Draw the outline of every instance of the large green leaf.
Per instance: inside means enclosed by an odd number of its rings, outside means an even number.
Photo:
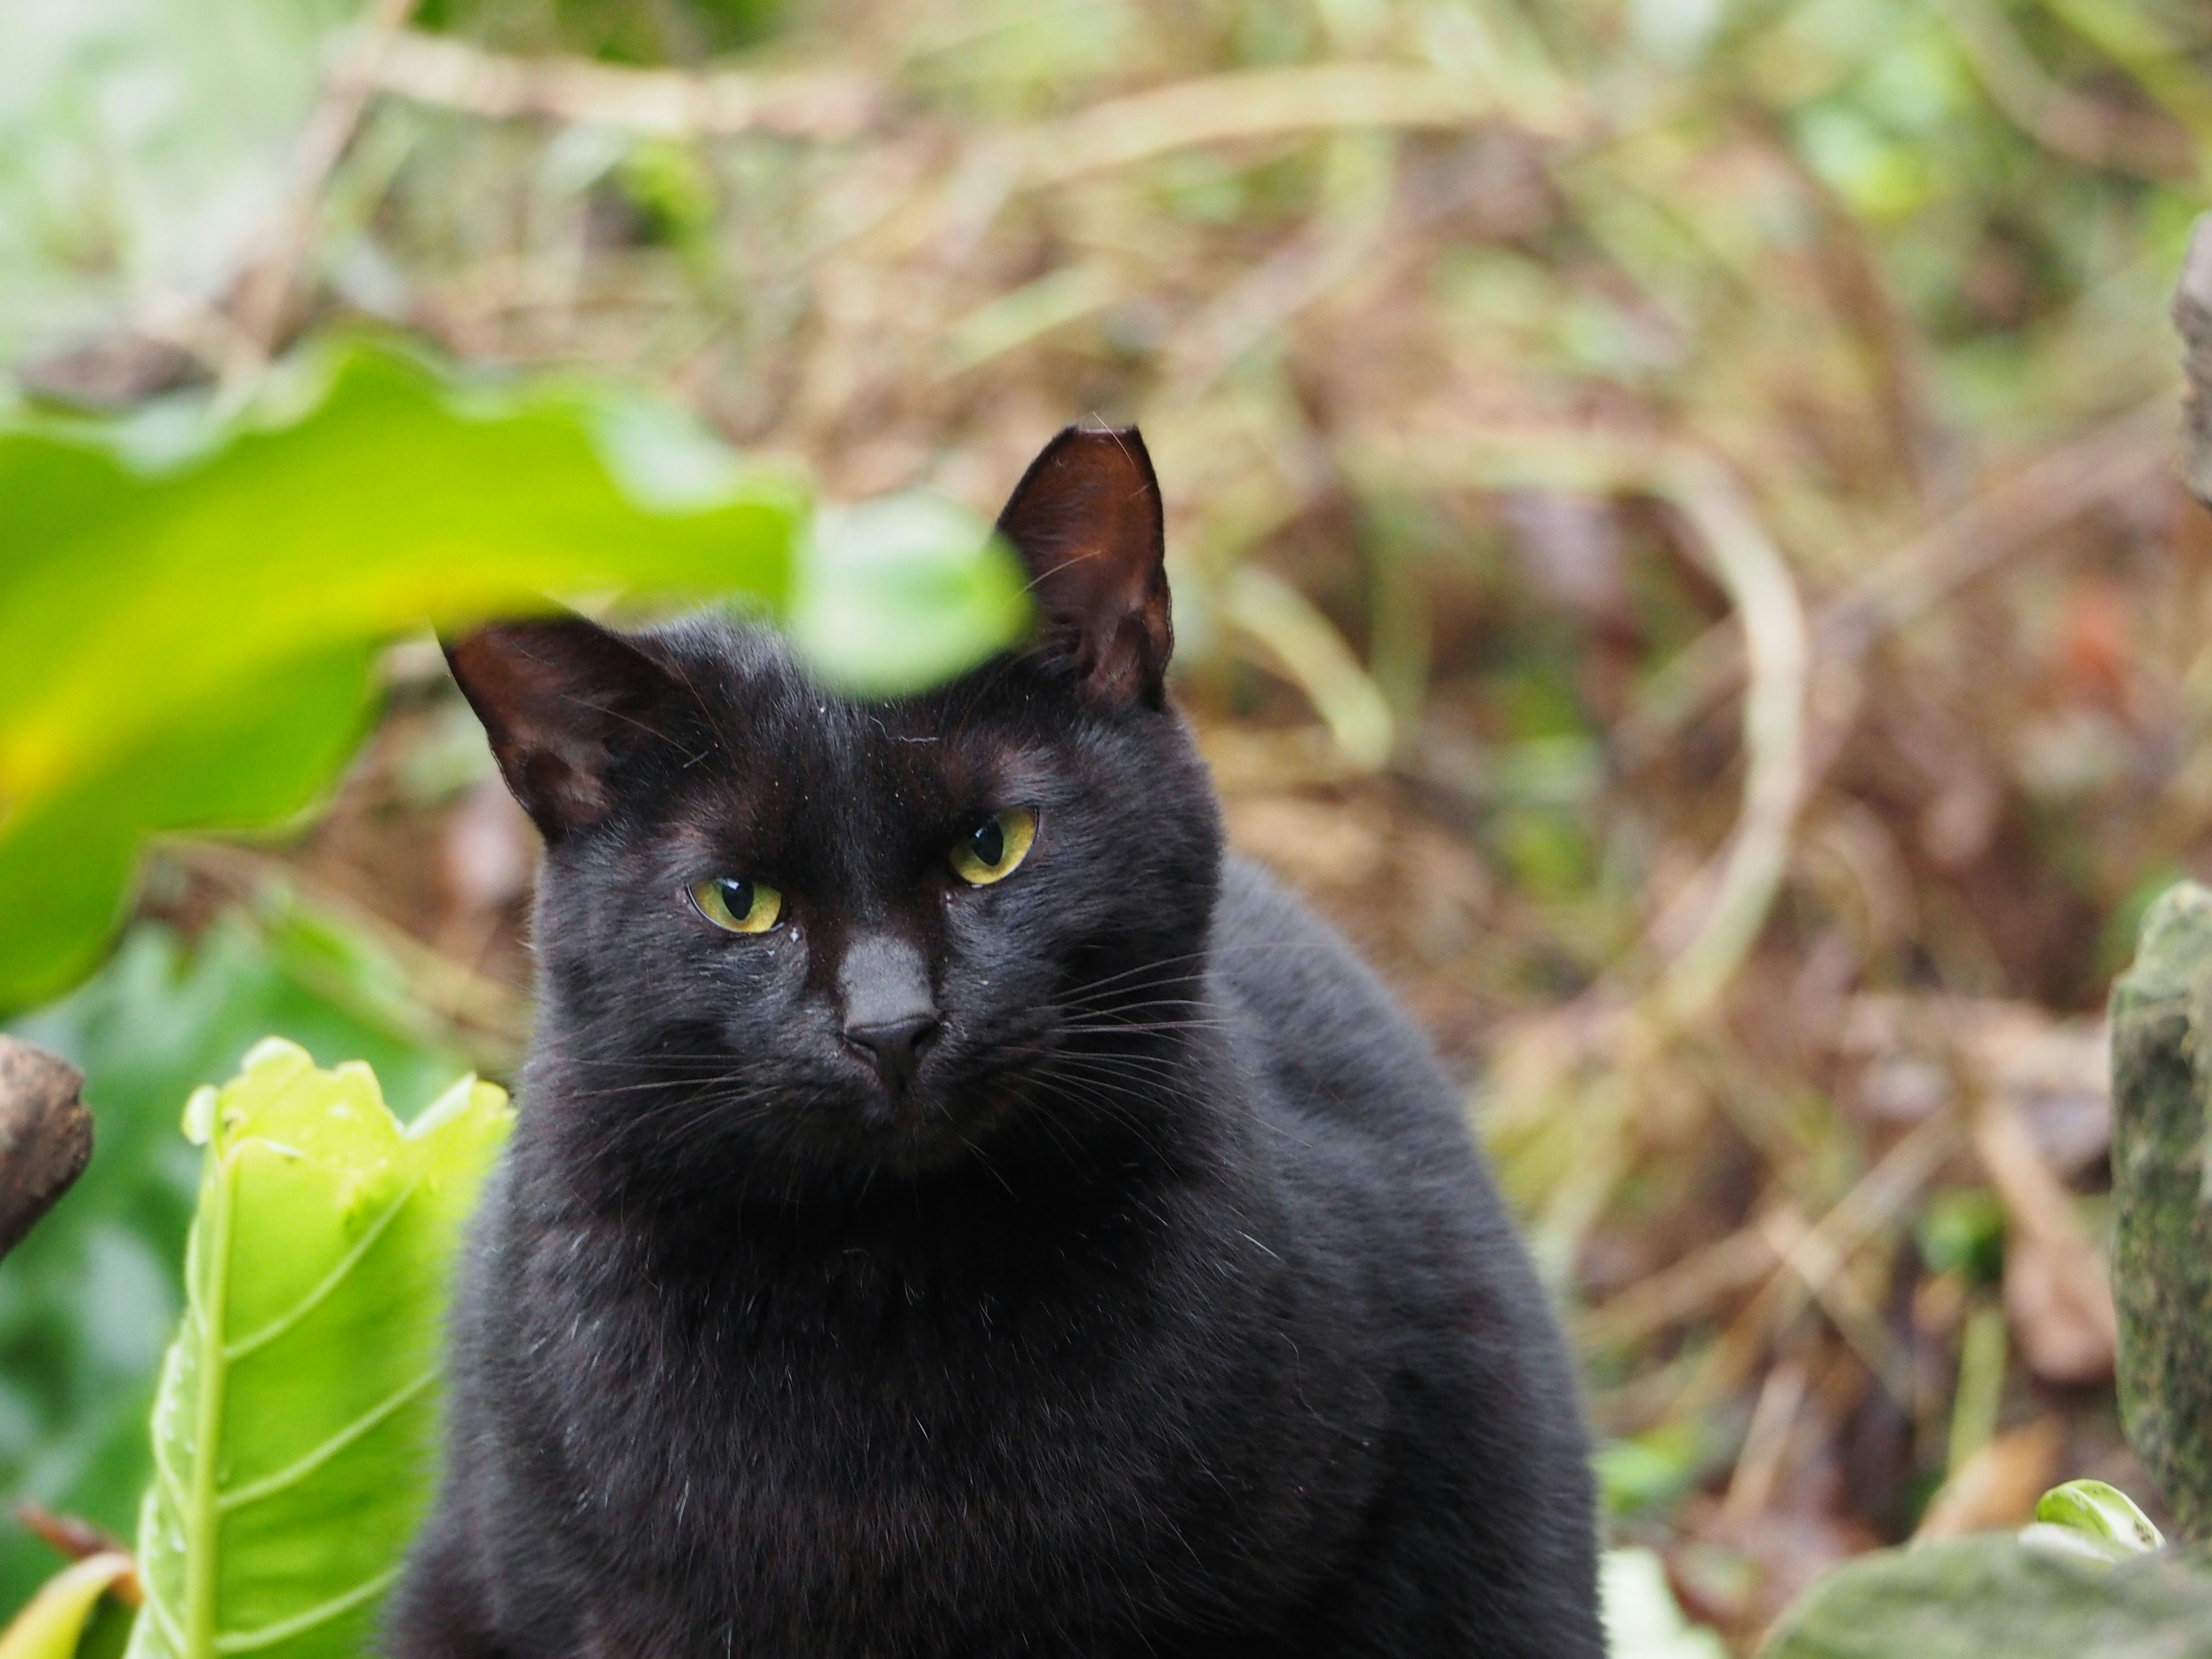
[[[118,918],[140,841],[149,830],[266,824],[303,808],[349,752],[368,712],[374,652],[403,630],[546,605],[548,594],[741,595],[771,607],[782,600],[805,501],[788,480],[697,466],[651,470],[680,446],[638,442],[629,404],[562,386],[490,393],[453,387],[401,357],[358,348],[299,368],[276,411],[222,427],[173,411],[110,428],[37,428],[0,434],[0,914],[9,921],[0,962],[0,1008],[59,991],[97,956]]]
[[[428,1498],[447,1283],[465,1220],[511,1118],[501,1090],[465,1079],[403,1129],[384,1104],[372,1072],[356,1063],[320,1072],[303,1050],[276,1039],[257,1046],[230,1085],[198,1091],[186,1109],[186,1133],[206,1148],[200,1200],[187,1250],[185,1313],[165,1361],[153,1419],[155,1479],[142,1511],[137,1552],[145,1600],[131,1638],[131,1659],[205,1659],[237,1653],[356,1659]]]

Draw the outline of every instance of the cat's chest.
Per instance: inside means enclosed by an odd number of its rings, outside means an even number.
[[[917,1275],[854,1255],[805,1276],[714,1286],[617,1271],[604,1250],[544,1248],[510,1285],[519,1318],[507,1353],[532,1442],[560,1446],[551,1509],[605,1522],[592,1531],[627,1572],[647,1577],[671,1561],[714,1560],[733,1604],[843,1606],[894,1584],[924,1584],[960,1606],[1008,1579],[1058,1583],[1060,1601],[1109,1595],[1163,1535],[1235,1580],[1241,1563],[1286,1560],[1322,1546],[1358,1513],[1373,1486],[1384,1421],[1375,1386],[1286,1335],[1263,1255],[1237,1235],[1241,1252],[1202,1239],[1139,1260],[1099,1244],[1090,1260],[1014,1263],[1004,1275]]]
[[[547,1241],[531,1254],[515,1290],[523,1324],[514,1347],[537,1386],[574,1425],[574,1440],[625,1446],[659,1440],[717,1448],[757,1470],[792,1460],[821,1475],[854,1458],[866,1461],[873,1480],[905,1465],[927,1466],[966,1446],[980,1456],[1013,1443],[1087,1432],[1128,1433],[1135,1413],[1157,1413],[1159,1395],[1184,1392],[1221,1361],[1219,1310],[1202,1320],[1183,1285],[1188,1267],[1161,1261],[1158,1245],[1103,1230],[1071,1243],[1039,1243],[1024,1260],[980,1261],[972,1251],[908,1255],[858,1246],[721,1275],[656,1273],[574,1242]]]

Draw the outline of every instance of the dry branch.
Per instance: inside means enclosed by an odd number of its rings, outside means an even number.
[[[1041,182],[1060,182],[1183,149],[1213,143],[1358,129],[1462,129],[1492,120],[1504,121],[1542,137],[1565,139],[1587,131],[1589,115],[1569,99],[1505,98],[1484,83],[1443,72],[1376,64],[1322,64],[1291,68],[1244,70],[1177,82],[1099,104],[1034,135],[1029,145],[1032,177]]]
[[[93,1141],[93,1118],[78,1100],[82,1074],[59,1057],[14,1037],[0,1034],[0,1257],[11,1251],[78,1177],[90,1156]]]
[[[2191,146],[2187,131],[2171,119],[2143,116],[2058,83],[2045,73],[2000,7],[1988,0],[1941,0],[1939,6],[1966,61],[1996,106],[2032,137],[2053,152],[2093,167],[2114,168],[2159,179],[2187,178],[2192,168]]]
[[[1980,494],[1874,558],[1866,574],[1821,604],[1811,617],[1814,652],[1822,663],[1856,664],[1881,638],[1949,598],[1960,588],[2010,558],[2028,552],[2084,513],[2154,484],[2166,465],[2172,405],[2163,397],[2123,414],[1988,485]],[[1617,764],[1632,772],[1656,757],[1680,727],[1709,709],[1742,684],[1745,667],[1741,636],[1734,618],[1713,625],[1659,673],[1641,711],[1624,721],[1613,738]]]
[[[877,84],[863,76],[835,72],[763,74],[734,71],[692,72],[625,68],[566,57],[526,58],[480,51],[459,42],[408,29],[397,34],[380,54],[373,69],[376,89],[416,102],[492,118],[535,118],[603,126],[659,137],[724,136],[750,131],[829,139],[853,137],[875,119],[880,100]]]
[[[1728,595],[1746,641],[1748,686],[1742,718],[1745,774],[1741,811],[1728,841],[1650,929],[1648,956],[1663,965],[1647,994],[1649,1009],[1668,1024],[1688,1024],[1710,1008],[1754,943],[1781,882],[1805,780],[1805,700],[1810,659],[1808,624],[1792,574],[1732,472],[1694,447],[1595,430],[1473,429],[1429,439],[1374,439],[1345,447],[1346,468],[1366,490],[1554,488],[1591,493],[1645,494],[1674,506],[1693,534],[1688,550]]]

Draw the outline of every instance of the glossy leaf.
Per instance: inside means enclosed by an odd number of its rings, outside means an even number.
[[[363,1650],[377,1607],[427,1502],[446,1285],[466,1215],[511,1119],[501,1091],[465,1079],[404,1129],[384,1105],[373,1073],[359,1064],[319,1072],[301,1049],[273,1039],[257,1047],[230,1085],[197,1092],[186,1109],[186,1133],[206,1146],[201,1197],[187,1250],[185,1314],[167,1357],[153,1419],[155,1479],[142,1511],[137,1552],[145,1599],[128,1650],[132,1659],[206,1659],[237,1652],[350,1659]]]

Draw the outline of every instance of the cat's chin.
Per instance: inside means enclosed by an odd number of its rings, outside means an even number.
[[[844,1152],[872,1170],[900,1179],[937,1175],[958,1167],[988,1164],[987,1143],[1012,1108],[1012,1103],[973,1097],[953,1102],[930,1090],[892,1091],[873,1089],[866,1103],[840,1122],[836,1135]]]

